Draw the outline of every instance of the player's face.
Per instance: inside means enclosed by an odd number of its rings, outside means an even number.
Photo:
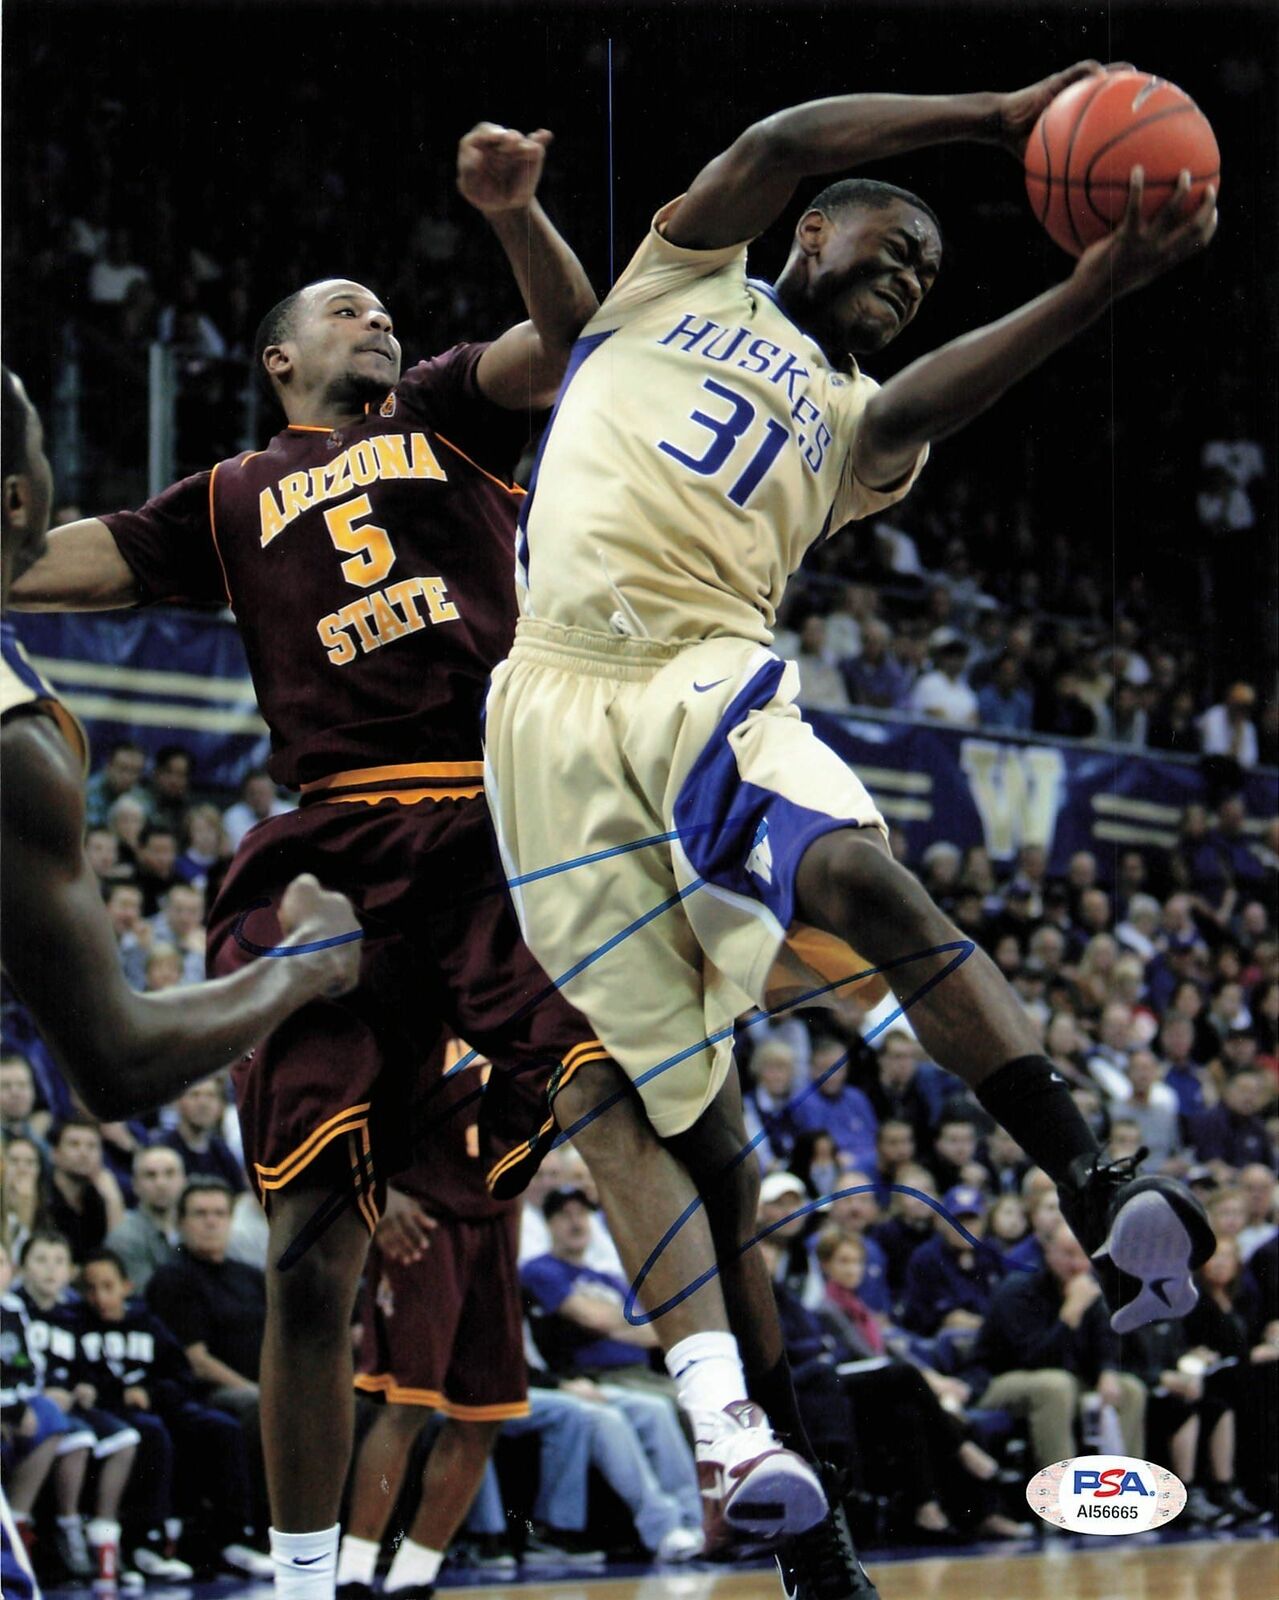
[[[940,270],[942,248],[939,233],[930,218],[905,202],[895,202],[881,210],[854,208],[832,219],[817,255],[810,257],[807,289],[822,342],[834,353],[847,350],[856,355],[880,350],[899,334],[914,317]]]
[[[363,404],[382,397],[400,380],[401,348],[394,336],[391,317],[371,290],[348,280],[330,280],[308,287],[294,310],[290,337],[280,347],[291,359],[295,380],[331,401]]]

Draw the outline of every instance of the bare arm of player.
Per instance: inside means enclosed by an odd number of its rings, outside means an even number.
[[[674,245],[711,250],[751,239],[778,218],[802,178],[837,172],[927,146],[959,141],[1001,144],[1019,156],[1040,112],[1070,83],[1104,70],[1097,61],[1085,61],[1019,91],[946,96],[854,95],[813,101],[776,113],[747,129],[734,144],[705,167],[665,221],[661,231]]]
[[[105,523],[95,517],[66,525],[49,533],[46,551],[14,584],[9,599],[16,610],[66,610],[89,611],[119,609],[137,605],[141,599],[134,576]]]
[[[920,359],[885,384],[868,403],[853,446],[853,467],[859,479],[871,487],[894,484],[912,467],[923,445],[954,433],[991,406],[1008,389],[1096,320],[1115,299],[1148,283],[1206,246],[1217,228],[1215,190],[1208,189],[1200,206],[1188,214],[1183,210],[1190,174],[1183,173],[1170,200],[1146,223],[1141,218],[1142,170],[1133,170],[1125,219],[1114,233],[1093,244],[1079,260],[1070,278],[1001,320],[971,333]]]
[[[541,129],[527,136],[491,123],[481,123],[459,142],[458,187],[463,196],[487,218],[504,249],[530,317],[495,340],[479,361],[476,377],[482,392],[496,404],[510,409],[543,408],[552,404],[574,342],[599,302],[575,254],[535,199],[551,134]]]
[[[3,883],[3,962],[6,971],[86,1106],[104,1120],[132,1115],[170,1100],[192,1082],[230,1065],[307,1000],[346,992],[356,983],[361,945],[357,939],[286,959],[260,959],[227,978],[143,997],[126,985],[97,881],[83,854],[84,806],[78,773],[68,748],[50,719],[35,715],[10,718],[0,735],[5,777],[2,800]],[[287,947],[313,944],[351,934],[359,925],[347,900],[302,876],[289,887],[280,912]]]

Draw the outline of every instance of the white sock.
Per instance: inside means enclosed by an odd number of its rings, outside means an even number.
[[[680,1341],[668,1351],[665,1358],[668,1371],[676,1383],[679,1404],[687,1411],[722,1411],[729,1403],[747,1398],[746,1385],[736,1339],[728,1332],[713,1331],[694,1334]]]
[[[343,1536],[337,1564],[336,1584],[358,1583],[373,1586],[380,1547],[379,1541],[362,1539],[348,1533]]]
[[[270,1551],[275,1568],[274,1585],[276,1600],[333,1600],[335,1589],[336,1559],[340,1528],[335,1525],[327,1529],[303,1533],[284,1533],[272,1528],[270,1532]]]
[[[60,1514],[56,1517],[56,1521],[59,1526],[66,1529],[82,1525],[82,1519],[79,1513],[71,1513],[69,1514]]]
[[[443,1553],[415,1543],[412,1539],[405,1537],[398,1548],[386,1578],[384,1592],[388,1594],[411,1585],[433,1583],[439,1571],[443,1558]]]

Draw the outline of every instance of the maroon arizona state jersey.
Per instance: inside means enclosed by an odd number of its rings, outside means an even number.
[[[138,510],[104,517],[146,601],[227,602],[240,625],[258,700],[272,737],[271,772],[281,783],[300,788],[349,770],[430,762],[438,774],[457,762],[459,777],[479,774],[481,708],[490,670],[508,653],[515,627],[514,531],[519,492],[509,478],[528,433],[527,414],[494,407],[479,391],[474,372],[485,345],[461,345],[410,370],[380,408],[341,429],[288,426],[262,451],[242,454],[172,486]]]

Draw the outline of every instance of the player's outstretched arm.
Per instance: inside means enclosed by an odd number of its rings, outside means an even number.
[[[488,219],[504,249],[531,320],[506,332],[482,355],[477,370],[478,385],[488,398],[509,409],[542,408],[553,402],[574,341],[599,304],[597,298],[575,254],[535,199],[552,134],[542,129],[528,135],[490,123],[480,123],[459,142],[458,187],[463,196]]]
[[[62,610],[89,611],[117,609],[135,606],[142,600],[134,576],[105,523],[95,517],[66,525],[48,534],[46,551],[13,585],[9,601],[17,610],[48,611]]]
[[[255,962],[228,978],[143,997],[127,988],[96,878],[83,855],[84,808],[79,776],[65,742],[49,719],[35,715],[10,718],[0,735],[3,762],[2,835],[5,869],[1,886],[4,968],[87,1108],[109,1120],[148,1110],[175,1097],[190,1083],[230,1065],[307,1000],[346,992],[356,981],[361,943],[354,939],[309,953]],[[357,932],[359,925],[347,900],[304,877],[291,884],[281,910],[287,948],[317,944]]]
[[[1216,191],[1210,188],[1194,212],[1184,209],[1191,179],[1185,171],[1169,201],[1146,223],[1141,216],[1143,173],[1138,167],[1132,173],[1127,210],[1120,228],[1085,251],[1070,278],[996,323],[969,333],[919,360],[885,384],[867,405],[853,447],[853,465],[858,477],[869,486],[887,486],[900,480],[912,467],[923,445],[953,434],[995,402],[1009,388],[1096,320],[1113,300],[1145,285],[1207,246],[1217,228]]]
[[[761,232],[779,216],[803,178],[834,173],[926,146],[963,140],[1001,144],[1020,157],[1037,117],[1058,93],[1079,79],[1104,70],[1098,62],[1086,60],[1019,91],[936,96],[861,94],[813,101],[776,113],[747,129],[733,144],[705,167],[664,222],[662,231],[675,245],[708,249],[744,242]]]

